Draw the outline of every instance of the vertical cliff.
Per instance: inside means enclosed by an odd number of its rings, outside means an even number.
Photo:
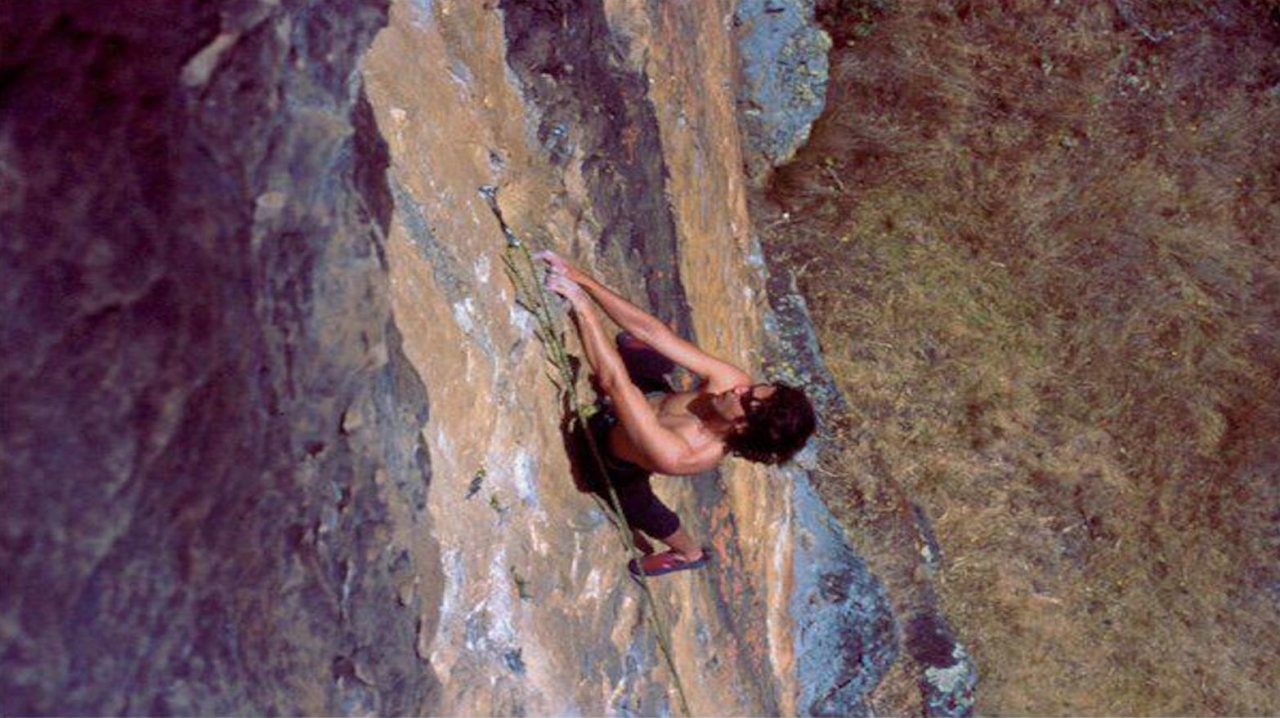
[[[388,242],[395,312],[409,357],[431,389],[433,417],[450,417],[425,428],[436,477],[428,507],[441,542],[446,591],[430,661],[441,676],[444,712],[679,712],[672,676],[643,617],[642,595],[626,574],[618,536],[594,502],[574,487],[558,434],[560,413],[532,327],[501,273],[502,233],[477,188],[495,186],[503,214],[518,236],[533,244],[572,254],[713,352],[761,371],[766,349],[766,275],[747,212],[737,108],[737,24],[732,3],[514,2],[498,4],[393,4],[390,26],[377,40],[364,68],[370,96],[389,143],[396,207]],[[807,487],[803,471],[773,472],[731,461],[717,474],[660,483],[659,489],[713,548],[718,560],[712,570],[664,579],[655,586],[658,608],[672,624],[675,665],[696,714],[855,713],[895,652],[892,621],[879,589]]]
[[[574,487],[560,432],[562,415],[539,342],[502,269],[503,234],[478,189],[494,186],[503,215],[525,242],[570,253],[712,352],[750,367],[821,381],[820,361],[799,367],[765,293],[768,278],[747,211],[733,2],[652,3],[629,0],[517,2],[249,0],[221,5],[136,1],[123,10],[67,1],[4,7],[0,22],[0,250],[3,254],[0,444],[4,478],[1,712],[659,714],[679,712],[675,673],[695,714],[856,714],[896,653],[895,625],[880,589],[810,488],[803,468],[769,471],[733,460],[712,474],[658,486],[718,557],[710,569],[654,581],[655,604],[670,624],[674,663],[663,661],[616,532],[597,504]]]

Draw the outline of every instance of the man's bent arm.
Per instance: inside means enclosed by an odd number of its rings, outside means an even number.
[[[750,376],[739,368],[707,353],[695,345],[681,338],[660,320],[619,295],[602,283],[576,266],[551,253],[547,253],[542,256],[569,279],[580,285],[612,320],[635,337],[678,364],[685,367],[706,380],[706,390],[716,392],[751,383]]]
[[[704,457],[697,457],[683,438],[662,426],[654,410],[643,394],[632,382],[620,355],[606,336],[600,321],[588,299],[576,285],[568,286],[562,283],[569,280],[548,280],[548,286],[569,299],[587,360],[596,376],[598,388],[613,401],[613,409],[633,446],[643,454],[648,469],[671,475],[682,475],[703,469]]]

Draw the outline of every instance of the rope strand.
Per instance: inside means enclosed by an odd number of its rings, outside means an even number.
[[[605,502],[596,497],[618,530],[624,547],[631,558],[638,559],[643,555],[634,542],[634,535],[625,514],[613,508],[621,505],[595,436],[586,426],[585,421],[596,407],[580,403],[573,365],[565,345],[563,333],[558,329],[551,312],[549,296],[538,276],[537,267],[530,251],[506,226],[496,205],[496,192],[487,192],[482,189],[501,225],[508,245],[503,255],[503,262],[517,293],[516,301],[534,316],[537,326],[535,334],[546,350],[548,360],[558,371],[559,381],[551,378],[560,396],[560,400],[570,413],[568,426],[582,429],[597,469],[607,485],[612,506],[604,506]],[[682,680],[676,666],[664,615],[652,592],[646,575],[640,571],[640,584],[649,609],[645,614],[654,631],[660,650],[672,676],[684,716],[691,716]]]

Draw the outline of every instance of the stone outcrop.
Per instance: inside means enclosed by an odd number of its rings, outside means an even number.
[[[598,505],[574,486],[562,436],[563,408],[547,376],[545,353],[503,270],[504,234],[479,189],[492,186],[509,227],[527,244],[570,253],[709,350],[756,370],[822,383],[820,361],[784,367],[787,316],[769,307],[765,266],[748,217],[738,110],[739,28],[731,2],[357,0],[190,3],[155,0],[119,8],[50,1],[5,8],[0,24],[0,250],[3,254],[0,461],[5,476],[0,559],[8,579],[0,606],[0,713],[663,714],[681,711],[677,674],[693,714],[857,714],[898,651],[898,628],[880,587],[815,494],[803,467],[769,471],[731,460],[722,471],[658,486],[717,557],[710,569],[655,581],[652,594],[672,633],[673,664],[664,662],[616,531]]]
[[[815,21],[815,0],[740,0],[735,9],[734,23],[738,28],[741,69],[738,97],[741,124],[748,140],[744,148],[744,166],[749,176],[759,179],[770,170],[787,162],[808,139],[811,126],[824,109],[828,79],[828,52],[832,45],[830,37]]]

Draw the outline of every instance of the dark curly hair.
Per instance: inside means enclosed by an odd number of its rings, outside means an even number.
[[[816,416],[811,402],[802,390],[774,381],[775,391],[768,397],[760,400],[748,413],[744,427],[731,434],[726,441],[728,452],[754,462],[774,465],[787,461],[803,448],[816,426]]]

